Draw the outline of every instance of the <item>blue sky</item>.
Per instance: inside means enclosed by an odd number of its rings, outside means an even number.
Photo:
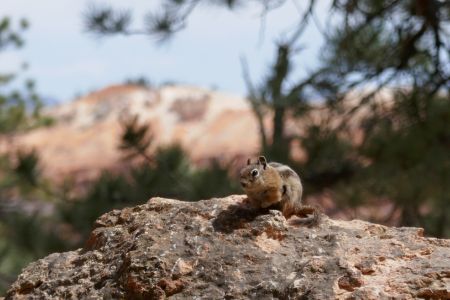
[[[189,20],[188,27],[167,44],[158,46],[147,36],[117,37],[99,39],[84,31],[82,16],[88,5],[93,3],[108,4],[121,8],[132,8],[136,28],[140,25],[145,12],[157,8],[160,1],[132,1],[120,1],[42,0],[38,1],[24,0],[2,0],[2,13],[18,19],[24,17],[30,21],[31,26],[25,36],[26,45],[21,51],[0,52],[0,71],[15,71],[23,61],[31,65],[25,74],[36,80],[38,92],[59,102],[70,100],[77,94],[83,93],[131,78],[145,76],[153,83],[178,82],[210,88],[241,95],[246,95],[246,88],[241,73],[240,57],[244,55],[248,60],[252,77],[256,81],[265,74],[274,57],[274,46],[280,35],[289,32],[298,21],[300,14],[293,1],[287,1],[286,5],[270,14],[267,19],[264,40],[260,42],[259,35],[261,21],[257,9],[247,9],[236,12],[229,12],[222,9],[200,7]],[[300,77],[319,63],[317,57],[323,40],[315,26],[310,26],[300,44],[305,48],[296,58],[297,68],[292,77]],[[319,20],[325,16],[327,1],[320,1]],[[304,5],[304,1],[296,1]]]

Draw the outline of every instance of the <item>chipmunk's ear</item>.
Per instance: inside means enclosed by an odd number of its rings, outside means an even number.
[[[250,165],[251,164],[251,160],[252,159],[248,158],[247,163],[247,165]]]
[[[260,156],[258,159],[258,162],[263,165],[263,168],[266,169],[267,165],[267,161],[265,157],[264,156]]]

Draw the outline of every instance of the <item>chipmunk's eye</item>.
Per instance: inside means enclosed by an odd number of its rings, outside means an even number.
[[[251,172],[251,174],[254,178],[255,177],[259,175],[259,173],[257,169],[253,169]]]

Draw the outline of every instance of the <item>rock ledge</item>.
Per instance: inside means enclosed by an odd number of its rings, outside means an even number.
[[[54,253],[27,266],[7,293],[6,299],[161,299],[171,296],[175,299],[274,299],[380,299],[393,298],[410,299],[414,298],[443,299],[450,298],[450,240],[423,237],[423,230],[418,228],[392,228],[361,221],[338,221],[325,218],[318,227],[310,228],[294,226],[277,211],[259,212],[245,206],[245,196],[234,195],[225,198],[206,200],[193,203],[153,197],[147,204],[106,213],[97,220],[92,233],[84,248],[64,253]]]

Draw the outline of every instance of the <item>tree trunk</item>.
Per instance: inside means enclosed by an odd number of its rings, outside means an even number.
[[[449,227],[448,226],[447,219],[448,217],[446,208],[444,207],[441,211],[440,216],[438,217],[436,229],[436,234],[435,232],[436,237],[440,238],[444,238],[445,236],[448,232],[445,231],[447,231]]]
[[[284,123],[285,107],[281,106],[275,106],[274,109],[273,125],[272,144],[270,148],[270,153],[272,161],[273,160],[287,161],[289,156],[289,146],[284,136]]]

